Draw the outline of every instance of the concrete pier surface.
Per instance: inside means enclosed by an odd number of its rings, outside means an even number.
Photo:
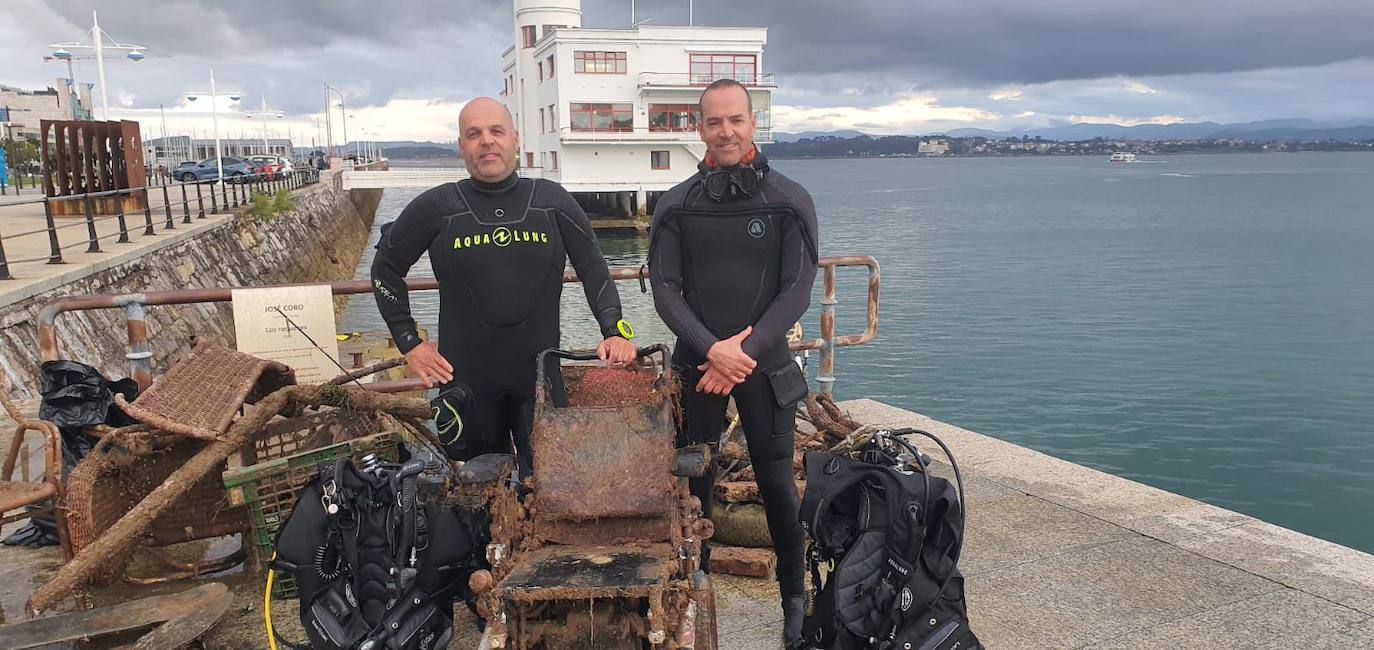
[[[1065,461],[875,401],[857,400],[840,403],[861,424],[920,427],[939,436],[953,449],[965,478],[969,514],[963,567],[973,629],[991,649],[1126,648],[1344,649],[1374,648],[1374,556],[1314,538],[1239,514]],[[722,650],[779,649],[782,623],[774,581],[715,575]],[[24,600],[62,561],[56,548],[36,550],[0,547],[0,620],[20,620]],[[235,606],[206,641],[209,648],[263,648],[260,578],[240,573],[219,577],[235,586]],[[475,648],[480,636],[468,612],[459,607],[452,648]],[[301,639],[293,603],[274,604],[274,618],[284,635]],[[913,440],[937,460],[941,454],[927,441]],[[0,445],[11,430],[0,422]],[[120,588],[130,597],[152,592]],[[191,582],[161,588],[184,589]]]

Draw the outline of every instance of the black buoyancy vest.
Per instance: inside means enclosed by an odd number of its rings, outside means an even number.
[[[313,648],[339,650],[367,647],[373,650],[430,650],[446,647],[452,634],[453,601],[462,592],[473,569],[474,541],[460,513],[436,503],[419,502],[415,487],[416,461],[374,472],[362,472],[348,459],[320,464],[318,478],[303,489],[291,516],[277,534],[275,568],[292,573],[299,587],[301,620]]]
[[[815,451],[805,455],[807,488],[799,514],[811,541],[808,562],[818,594],[805,626],[808,638],[820,648],[856,649],[863,648],[908,648],[926,650],[974,650],[980,646],[968,625],[963,581],[956,564],[962,547],[963,517],[959,493],[950,482],[922,471],[902,471],[890,464],[873,461],[884,457],[872,453],[854,458]],[[819,569],[829,567],[823,580]]]

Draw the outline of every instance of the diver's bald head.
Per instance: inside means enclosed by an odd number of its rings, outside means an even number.
[[[498,182],[510,176],[518,166],[519,137],[509,110],[498,100],[488,97],[478,97],[466,103],[459,115],[459,144],[469,173],[478,180],[489,182]]]
[[[468,101],[460,111],[459,120],[460,132],[464,130],[470,121],[487,121],[492,118],[504,118],[507,126],[512,129],[514,127],[512,114],[506,106],[494,98],[488,97],[479,97]]]

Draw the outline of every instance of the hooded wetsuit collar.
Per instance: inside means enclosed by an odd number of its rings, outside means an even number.
[[[508,192],[515,188],[518,183],[520,178],[517,172],[513,172],[506,178],[497,182],[487,182],[479,180],[475,178],[469,178],[473,188],[477,191],[486,194],[499,194]]]

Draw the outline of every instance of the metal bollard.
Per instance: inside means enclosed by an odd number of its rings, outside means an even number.
[[[166,222],[164,228],[167,229],[175,229],[175,222],[173,218],[168,189],[167,184],[164,183],[161,187],[164,200],[164,209]]]
[[[88,193],[84,195],[84,207],[88,228],[89,240],[88,253],[98,253],[102,251],[99,246],[98,235],[94,221],[93,208],[90,195]]]
[[[50,243],[50,256],[48,264],[64,264],[56,228],[51,209],[51,199],[44,199],[44,205],[45,217]]]
[[[114,197],[118,207],[118,221],[120,232],[120,236],[116,243],[130,243],[125,216],[124,203],[121,196],[117,190]]]
[[[155,234],[151,209],[151,205],[150,196],[145,188],[144,193],[145,213],[145,227],[144,236],[150,236]]]

